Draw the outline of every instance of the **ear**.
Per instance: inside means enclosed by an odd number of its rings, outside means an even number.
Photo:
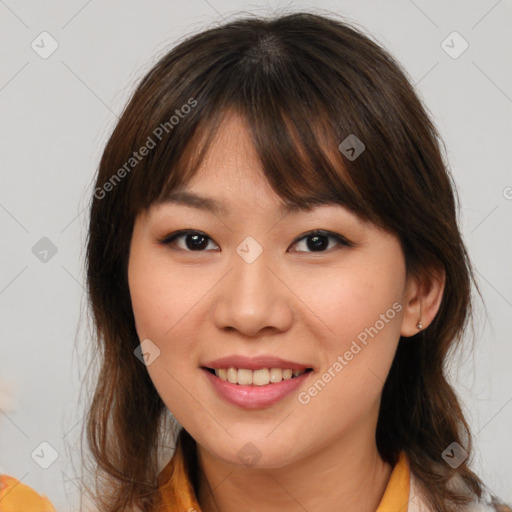
[[[401,336],[408,337],[415,335],[430,325],[438,311],[442,300],[445,284],[446,275],[444,269],[432,269],[424,271],[419,275],[410,274],[407,279],[404,309],[404,313],[402,319]],[[422,329],[418,329],[417,325],[421,318]]]

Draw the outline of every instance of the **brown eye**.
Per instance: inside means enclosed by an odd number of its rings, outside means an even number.
[[[295,242],[294,245],[298,244],[305,241],[305,245],[306,251],[292,251],[295,252],[325,252],[330,249],[329,244],[329,240],[334,240],[334,248],[339,248],[339,246],[351,246],[350,242],[340,235],[322,230],[315,230],[315,231],[308,233]]]
[[[159,243],[163,245],[177,245],[180,250],[202,252],[208,245],[209,241],[213,242],[207,235],[199,231],[187,230],[182,230],[167,236],[162,240]],[[180,241],[180,244],[175,242]]]
[[[326,252],[333,248],[340,248],[340,246],[349,247],[353,245],[345,238],[338,234],[322,230],[315,230],[304,235],[293,243],[293,247],[301,243],[305,243],[305,250],[294,250],[291,252]],[[218,248],[217,244],[207,235],[199,231],[191,230],[181,230],[167,236],[158,242],[162,245],[175,246],[179,250],[199,252],[204,252],[207,248],[210,241]]]

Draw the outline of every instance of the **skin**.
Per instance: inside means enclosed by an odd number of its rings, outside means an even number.
[[[226,118],[198,173],[187,186],[187,190],[225,202],[229,213],[220,215],[177,204],[156,205],[135,220],[127,274],[139,340],[150,339],[161,353],[147,368],[155,387],[172,414],[197,442],[200,473],[199,503],[205,512],[322,510],[368,512],[376,510],[393,469],[380,458],[374,438],[382,389],[401,336],[416,335],[420,312],[424,329],[432,321],[440,305],[445,276],[430,279],[406,275],[404,256],[398,239],[338,205],[323,205],[309,212],[278,215],[281,200],[267,183],[243,120],[232,114]],[[248,410],[231,405],[218,396],[200,368],[206,361],[233,354],[270,354],[309,365],[314,371],[298,392],[305,390],[351,347],[351,342],[397,302],[403,307],[308,404],[299,403],[296,392],[266,409]],[[354,246],[347,247],[328,237],[329,247],[322,251],[308,250],[307,239],[298,240],[305,232],[320,228],[345,236]],[[186,235],[167,246],[157,243],[168,234],[187,227],[208,234],[208,245],[201,251],[187,250]],[[254,237],[264,250],[250,265],[235,250],[248,235]],[[260,457],[255,465],[246,467],[237,452],[249,442],[256,446]]]

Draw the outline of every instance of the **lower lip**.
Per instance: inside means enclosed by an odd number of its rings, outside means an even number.
[[[247,409],[260,409],[268,407],[278,402],[301,386],[313,371],[306,372],[297,377],[284,380],[278,383],[272,383],[262,386],[233,384],[227,381],[224,381],[204,368],[201,368],[219,395],[228,402],[234,405]]]

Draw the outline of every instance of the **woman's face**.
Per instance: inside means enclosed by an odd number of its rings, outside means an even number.
[[[406,308],[413,284],[407,279],[403,254],[397,238],[362,220],[340,205],[323,205],[309,211],[281,212],[281,201],[266,182],[243,120],[233,115],[226,120],[199,171],[186,189],[189,193],[214,200],[222,206],[217,212],[176,202],[159,205],[135,221],[128,270],[130,291],[137,331],[147,358],[147,370],[162,399],[181,425],[196,439],[202,450],[225,462],[241,465],[254,464],[267,468],[284,466],[340,442],[373,442],[381,393],[401,335],[408,329]],[[223,381],[203,368],[214,360],[234,356],[279,358],[287,362],[253,360],[255,368],[313,368],[297,379],[280,380],[286,372],[228,372],[228,377],[252,378],[261,384],[271,377],[277,382],[248,386]],[[318,229],[342,236],[349,246],[332,236],[304,237],[307,232]],[[180,236],[165,245],[158,242],[176,231],[186,229],[201,232]],[[233,366],[248,370],[249,363],[239,362]],[[234,363],[216,363],[222,369]]]

